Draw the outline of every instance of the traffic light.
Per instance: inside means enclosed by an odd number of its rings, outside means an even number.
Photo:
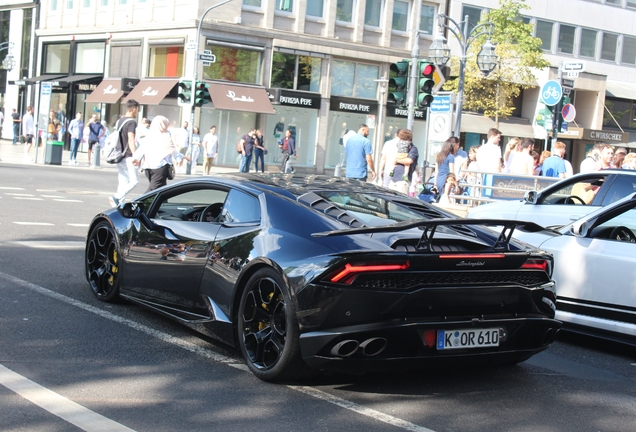
[[[418,77],[416,106],[420,108],[426,108],[430,106],[434,99],[433,95],[431,93],[435,85],[433,75],[435,71],[435,67],[434,63],[425,60],[418,62]]]
[[[180,78],[178,84],[178,91],[177,100],[179,106],[188,106],[192,105],[193,101],[192,94],[193,96],[193,81],[190,79]]]
[[[197,81],[196,83],[194,101],[194,106],[201,107],[205,104],[209,103],[211,100],[209,89],[210,85],[202,81]]]
[[[409,62],[405,60],[391,64],[390,67],[391,77],[388,84],[389,88],[389,93],[386,101],[390,104],[394,104],[400,106],[405,106],[407,101],[408,81]]]

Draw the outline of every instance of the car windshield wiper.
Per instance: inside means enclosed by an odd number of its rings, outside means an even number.
[[[503,220],[497,219],[467,219],[459,220],[455,218],[435,218],[431,219],[399,222],[391,225],[371,227],[363,227],[313,233],[312,237],[323,237],[358,234],[368,234],[386,232],[399,232],[414,228],[420,228],[423,230],[417,249],[422,249],[426,251],[430,251],[433,237],[438,226],[448,226],[452,228],[456,226],[478,225],[493,226],[502,226],[502,229],[497,239],[492,247],[496,250],[509,250],[509,246],[512,235],[515,229],[522,231],[531,233],[543,231],[551,231],[533,222]]]

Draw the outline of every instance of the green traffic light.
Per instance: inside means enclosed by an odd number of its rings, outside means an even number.
[[[211,100],[209,89],[210,85],[202,81],[197,81],[195,89],[195,95],[194,104],[196,107],[200,107],[210,102]]]
[[[390,65],[390,71],[393,72],[399,76],[404,76],[408,74],[409,63],[410,62],[402,60],[404,61],[397,62]]]
[[[192,85],[193,85],[192,80],[180,79],[178,86],[178,101],[180,105],[190,105],[192,102],[192,96],[193,92]]]
[[[387,101],[389,104],[402,105],[404,104],[406,96],[406,93],[397,91],[395,92],[390,92],[387,97]]]

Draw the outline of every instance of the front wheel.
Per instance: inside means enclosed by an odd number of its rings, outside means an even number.
[[[106,222],[100,222],[90,233],[88,239],[85,252],[85,267],[88,281],[94,294],[100,301],[109,302],[114,302],[118,300],[119,296],[119,282],[121,274],[120,269],[120,253],[115,234],[111,226]]]
[[[237,330],[237,338],[241,352],[249,368],[255,376],[265,381],[278,381],[297,380],[309,375],[310,369],[301,358],[299,336],[299,328],[295,313],[295,308],[290,300],[289,291],[281,276],[272,269],[264,268],[257,271],[249,280],[242,294],[238,311]]]

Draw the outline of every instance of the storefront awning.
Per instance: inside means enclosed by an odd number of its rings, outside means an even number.
[[[103,75],[99,74],[94,74],[90,75],[74,75],[68,76],[54,80],[63,83],[74,83],[84,81],[88,81],[93,80],[98,78],[102,78]]]
[[[178,82],[178,79],[142,79],[129,94],[124,102],[132,99],[137,101],[140,105],[158,105],[168,94]]]
[[[248,112],[266,114],[276,114],[274,110],[265,89],[261,87],[251,87],[236,85],[215,83],[209,82],[210,86],[209,92],[215,109],[219,109]]]
[[[38,76],[29,78],[25,80],[24,80],[27,85],[45,81],[58,81],[59,79],[68,76],[65,74],[46,74]]]
[[[500,119],[498,128],[502,133],[504,137],[534,138],[534,130],[533,128],[526,119]],[[496,126],[495,122],[491,119],[482,115],[477,115],[466,114],[462,115],[461,132],[469,132],[473,133],[486,134],[490,128],[495,128]]]
[[[624,99],[636,100],[636,84],[621,82],[609,81],[609,79],[606,83],[606,95],[614,97]]]
[[[124,94],[123,90],[121,89],[122,79],[120,78],[108,78],[103,80],[91,94],[87,96],[85,102],[92,103],[101,103],[112,104],[117,103]]]

